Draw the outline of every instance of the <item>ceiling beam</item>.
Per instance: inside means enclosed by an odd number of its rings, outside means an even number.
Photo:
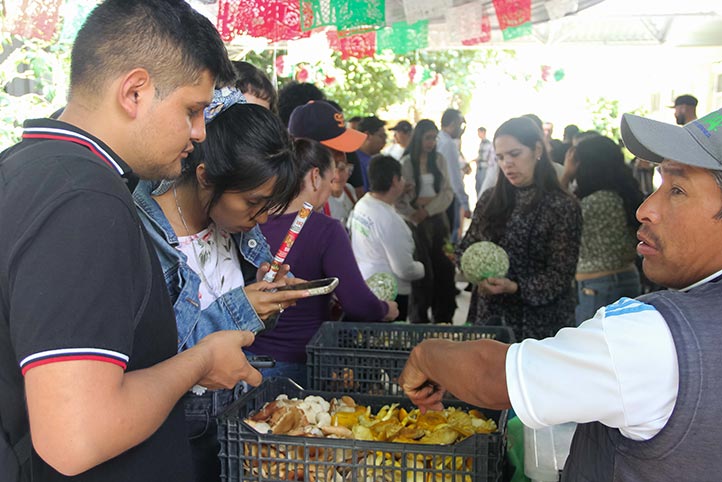
[[[640,18],[641,22],[649,33],[656,39],[659,44],[665,44],[673,19],[673,17],[665,18],[661,27],[656,23],[649,18]]]

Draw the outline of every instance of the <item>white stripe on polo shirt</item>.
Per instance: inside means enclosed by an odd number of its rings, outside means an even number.
[[[21,360],[20,365],[21,371],[23,375],[31,368],[44,364],[61,361],[82,360],[91,360],[108,362],[118,365],[125,370],[130,357],[122,353],[111,350],[95,348],[66,348],[62,349],[47,350],[30,355]]]
[[[23,133],[36,134],[40,134],[44,133],[72,137],[81,140],[90,144],[110,163],[111,163],[120,175],[124,175],[125,171],[121,167],[106,150],[101,147],[98,143],[84,135],[68,130],[64,129],[45,127],[29,127],[23,129]]]

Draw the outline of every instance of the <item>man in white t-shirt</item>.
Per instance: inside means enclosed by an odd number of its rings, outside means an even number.
[[[399,380],[407,394],[421,409],[439,408],[444,390],[473,405],[497,409],[512,408],[525,425],[536,428],[567,422],[579,423],[561,480],[713,480],[722,464],[718,455],[722,447],[722,432],[718,428],[722,416],[720,370],[722,363],[720,319],[722,308],[722,173],[722,109],[680,127],[628,114],[623,115],[621,130],[625,146],[637,156],[660,165],[663,183],[636,211],[640,223],[638,253],[644,257],[643,268],[647,278],[670,289],[648,294],[635,300],[624,298],[599,310],[594,317],[577,328],[563,328],[555,336],[542,340],[529,339],[510,345],[487,340],[457,343],[444,340],[425,340],[414,349]]]
[[[414,260],[413,255],[415,246],[410,229],[394,208],[394,204],[404,191],[404,180],[401,174],[401,164],[391,156],[377,155],[371,159],[368,172],[370,187],[370,191],[357,202],[351,223],[352,245],[353,251],[362,274],[365,279],[376,273],[390,273],[396,277],[398,284],[398,295],[396,300],[399,308],[399,320],[406,320],[408,309],[408,300],[411,289],[411,281],[422,278],[425,273],[424,264]]]

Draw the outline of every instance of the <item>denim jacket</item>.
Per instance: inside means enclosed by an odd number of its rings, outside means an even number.
[[[186,255],[177,249],[178,241],[176,234],[156,201],[152,199],[151,194],[160,194],[169,187],[166,183],[160,184],[148,181],[141,181],[135,189],[133,196],[140,218],[151,238],[157,253],[174,308],[178,331],[178,351],[192,347],[208,334],[221,330],[247,330],[257,333],[274,325],[279,315],[274,315],[264,323],[258,316],[241,286],[224,294],[204,310],[201,310],[199,296],[200,277],[188,265]],[[272,255],[268,244],[257,225],[250,232],[237,234],[232,236],[239,250],[241,263],[245,284],[250,284],[256,281],[255,272],[262,262],[272,262]]]

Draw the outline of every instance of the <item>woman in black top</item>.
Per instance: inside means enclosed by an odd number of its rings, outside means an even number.
[[[544,145],[542,131],[528,118],[514,118],[503,123],[495,133],[494,146],[501,173],[494,188],[484,192],[477,204],[471,224],[460,244],[458,254],[477,241],[491,241],[501,246],[509,254],[510,268],[506,278],[488,278],[479,283],[473,293],[467,321],[478,324],[501,321],[512,327],[517,338],[542,338],[553,335],[561,327],[573,325],[575,303],[572,286],[579,250],[582,222],[580,208],[576,200],[561,187]]]

